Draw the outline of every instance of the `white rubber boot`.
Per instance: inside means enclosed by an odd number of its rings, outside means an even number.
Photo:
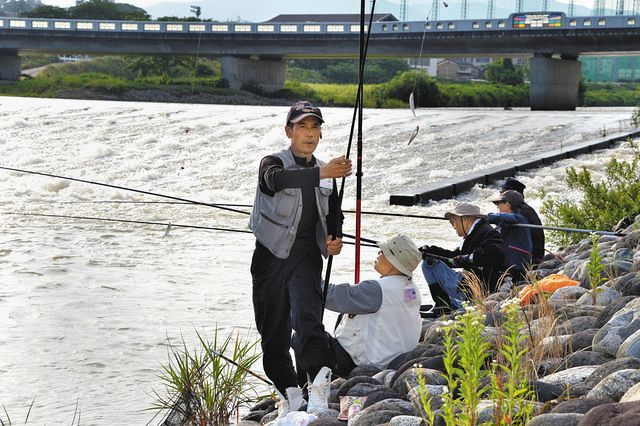
[[[298,411],[304,402],[302,390],[296,387],[290,387],[285,390],[287,397],[285,398],[280,392],[276,390],[277,393],[280,397],[280,401],[276,404],[278,408],[278,415],[276,419],[282,419],[286,417],[289,412]]]
[[[331,370],[329,367],[323,367],[308,387],[309,399],[307,410],[308,413],[316,413],[328,409],[328,399],[330,394]]]

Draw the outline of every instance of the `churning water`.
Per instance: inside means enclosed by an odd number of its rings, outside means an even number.
[[[151,390],[162,388],[156,375],[167,358],[167,341],[178,343],[183,335],[188,345],[195,345],[195,330],[211,333],[216,325],[224,336],[235,331],[254,334],[249,266],[254,242],[252,235],[174,228],[164,239],[161,227],[24,216],[15,213],[35,213],[94,216],[246,229],[247,216],[194,205],[92,203],[99,200],[162,200],[126,192],[64,180],[0,171],[0,399],[15,422],[21,422],[35,396],[30,424],[69,424],[78,403],[83,425],[144,424],[150,419]],[[207,202],[226,203],[252,203],[260,157],[288,146],[283,130],[286,107],[162,104],[38,99],[0,98],[0,165],[99,181]],[[407,110],[366,110],[365,119],[363,209],[439,216],[453,205],[451,199],[422,207],[388,207],[389,195],[457,175],[476,171],[600,136],[603,127],[613,132],[628,126],[631,108],[609,108],[562,112],[532,112],[527,110],[455,109],[419,110],[417,119]],[[403,231],[420,244],[437,244],[453,248],[459,243],[447,222],[364,216],[362,235],[379,240]],[[538,190],[543,188],[552,196],[571,197],[561,182],[566,165],[582,165],[600,172],[610,156],[629,157],[629,149],[620,147],[521,175],[531,205],[540,206]],[[345,153],[352,110],[325,107],[326,123],[317,156],[326,159]],[[352,281],[354,250],[348,245],[334,263],[332,282]],[[486,212],[494,206],[482,200],[495,192],[496,186],[474,189],[458,199],[479,203]],[[362,278],[376,277],[372,267],[377,249],[363,248]],[[348,179],[344,209],[354,208],[355,179]],[[430,299],[423,278],[416,275],[425,300]],[[422,130],[409,147],[408,138],[417,124]],[[353,232],[354,218],[347,214],[345,232]],[[326,324],[333,324],[335,316],[326,315]]]

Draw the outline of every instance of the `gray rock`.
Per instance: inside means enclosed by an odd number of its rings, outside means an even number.
[[[580,350],[580,351],[572,353],[565,358],[561,363],[567,365],[567,368],[582,366],[592,365],[601,365],[606,363],[614,359],[600,352],[584,350]]]
[[[339,420],[335,417],[322,417],[310,423],[309,422],[309,426],[344,426],[346,422]]]
[[[493,401],[489,400],[480,400],[476,409],[477,419],[477,424],[484,424],[491,421],[495,418]]]
[[[562,402],[552,409],[549,413],[576,413],[585,414],[594,407],[611,402],[607,399],[596,399],[583,397]]]
[[[635,296],[623,296],[622,298],[615,301],[611,304],[605,307],[598,317],[596,324],[596,328],[600,328],[606,324],[613,316],[616,313],[627,305],[628,303],[636,298]]]
[[[633,262],[619,260],[615,260],[611,263],[604,265],[604,274],[610,278],[614,278],[622,276],[632,271],[633,266]]]
[[[640,231],[634,231],[621,238],[616,242],[615,247],[616,249],[625,248],[633,249],[637,248],[640,242]]]
[[[372,377],[376,374],[382,371],[379,367],[369,364],[359,366],[355,367],[349,375],[349,378],[360,376],[367,376]]]
[[[532,418],[527,424],[527,426],[556,426],[560,425],[565,426],[577,426],[584,414],[572,413],[550,413],[548,414],[543,414]]]
[[[640,358],[640,329],[635,332],[624,340],[617,352],[616,357],[619,358],[629,357]]]
[[[607,399],[618,402],[627,391],[634,385],[640,381],[640,370],[634,369],[623,369],[615,372],[607,376],[594,387],[587,395],[588,398]]]
[[[594,328],[597,321],[597,318],[594,316],[579,316],[570,319],[559,324],[557,327],[558,332],[564,334],[570,334],[588,329]]]
[[[638,272],[631,272],[626,274],[611,281],[608,286],[610,286],[623,294],[623,296],[640,296],[640,277],[638,276]]]
[[[596,291],[596,301],[595,305],[606,306],[619,299],[622,298],[622,294],[618,291],[606,286],[600,286]],[[585,294],[578,299],[576,303],[578,305],[594,305],[592,296],[589,292],[589,294]]]
[[[636,402],[630,402],[626,403],[614,403],[599,405],[591,410],[583,417],[578,426],[635,426],[640,425],[640,403]]]
[[[627,391],[621,398],[619,402],[623,403],[627,402],[640,401],[640,383],[637,383],[627,390]]]
[[[262,418],[267,414],[268,414],[266,410],[255,410],[250,412],[242,418],[243,421],[252,422],[257,422],[259,423]]]
[[[586,396],[590,390],[592,389],[584,384],[580,384],[575,386],[566,388],[563,392],[558,399],[566,400],[567,399],[572,399]]]
[[[595,334],[593,341],[593,349],[612,356],[615,356],[620,346],[624,341],[628,337],[640,328],[640,298],[631,301],[623,308],[613,315],[611,319]]]
[[[272,412],[266,415],[260,420],[260,424],[265,425],[270,422],[275,420],[277,418],[278,414],[277,410]]]
[[[373,378],[386,386],[390,386],[390,381],[393,376],[395,372],[395,370],[390,369],[386,369],[374,375]]]
[[[396,416],[390,420],[388,424],[391,426],[418,426],[425,425],[424,419],[420,417],[412,416]]]
[[[554,307],[559,307],[574,302],[587,292],[587,290],[581,287],[577,286],[569,286],[567,287],[562,287],[553,292],[549,298],[548,301],[549,304]]]
[[[343,383],[339,388],[337,393],[337,397],[345,396],[351,387],[352,387],[359,383],[370,383],[378,385],[382,384],[380,382],[370,377],[366,376],[359,376],[351,378]]]
[[[385,399],[387,400],[380,401],[365,408],[362,412],[370,413],[378,411],[393,411],[398,412],[402,415],[413,415],[420,414],[416,411],[416,407],[410,402],[406,401],[402,399]]]
[[[350,425],[355,426],[375,426],[385,424],[391,420],[392,418],[404,414],[396,411],[385,410],[366,413],[368,412],[363,411],[357,415],[351,420]]]
[[[366,396],[374,392],[382,391],[388,389],[384,385],[368,383],[358,383],[349,389],[346,395],[349,396]]]
[[[543,269],[554,270],[558,268],[562,265],[562,261],[561,260],[553,256],[538,265],[538,269],[537,270]]]
[[[564,359],[558,358],[548,358],[543,360],[539,363],[537,371],[539,376],[542,377],[553,373],[559,371],[566,369],[567,367],[561,368],[561,365]]]
[[[551,374],[540,379],[541,382],[547,383],[563,387],[564,388],[577,386],[585,383],[586,379],[592,374],[597,367],[595,366],[582,366],[580,367],[574,367],[566,370]]]
[[[591,348],[593,339],[595,335],[599,330],[595,328],[577,332],[572,335],[571,336],[568,342],[567,350],[572,352],[581,350]]]
[[[491,301],[502,302],[510,297],[510,294],[507,292],[498,292],[491,294],[484,300]]]
[[[613,360],[596,368],[594,371],[585,382],[586,386],[594,387],[604,378],[617,371],[627,369],[636,369],[640,368],[640,359],[628,357],[630,358],[622,358]]]
[[[562,393],[563,389],[561,386],[554,384],[546,383],[542,381],[538,380],[534,380],[531,384],[534,390],[536,396],[536,400],[541,402],[545,402],[556,399]]]
[[[423,368],[410,368],[403,373],[395,382],[392,387],[403,399],[409,391],[418,385],[418,375],[420,373],[426,384],[433,385],[446,385],[446,381],[442,376],[440,371]]]
[[[566,319],[570,319],[582,316],[599,316],[606,307],[601,306],[597,306],[581,305],[570,304],[560,308],[556,310],[557,315]]]
[[[632,252],[634,251],[629,248],[621,248],[616,250],[615,251],[613,256],[614,260],[632,261],[634,253]]]
[[[389,399],[399,399],[398,393],[391,389],[387,388],[381,390],[372,392],[367,395],[367,398],[362,408],[366,408],[378,402]]]
[[[491,311],[486,313],[485,318],[485,326],[495,327],[499,327],[504,322],[505,318],[504,314],[498,311]]]

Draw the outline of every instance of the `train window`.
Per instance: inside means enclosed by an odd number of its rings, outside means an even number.
[[[321,26],[319,25],[304,25],[303,30],[305,32],[320,32],[321,30]]]
[[[493,28],[493,23],[491,21],[487,21],[485,24],[485,28],[489,29]]]
[[[10,27],[19,28],[25,28],[26,26],[26,21],[22,20],[11,20],[9,21],[9,25]]]
[[[121,28],[124,31],[137,31],[138,29],[138,24],[126,23],[122,23]]]
[[[4,21],[0,19],[0,27],[3,27],[4,25]]]
[[[46,21],[32,21],[32,28],[48,28],[48,22]]]
[[[272,25],[258,25],[257,27],[257,31],[260,32],[273,32],[275,31],[275,27]]]
[[[479,29],[480,27],[480,26],[479,22],[476,21],[472,23],[472,28],[475,29]]]
[[[455,24],[453,22],[449,22],[448,25],[448,29],[452,30],[455,29]]]
[[[160,31],[160,24],[144,24],[143,28],[145,32],[146,31]]]
[[[166,31],[183,31],[184,29],[182,24],[167,24],[166,27]]]
[[[55,22],[54,23],[54,28],[59,29],[70,29],[71,27],[71,23],[69,22],[65,22],[57,21]]]
[[[281,25],[280,27],[280,31],[283,32],[298,32],[297,25]]]
[[[598,21],[598,25],[601,26],[605,26],[606,24],[606,19],[604,18],[600,18]]]
[[[409,29],[409,24],[406,24],[406,22],[403,26],[403,31],[408,31]]]
[[[344,32],[344,25],[337,25],[333,24],[335,25],[327,25],[327,32]]]
[[[382,31],[384,32],[388,31],[387,25],[385,24],[386,25],[382,25]]]
[[[212,25],[212,31],[215,32],[225,32],[229,31],[229,29],[228,25],[227,25],[216,24]]]
[[[631,26],[635,26],[636,25],[636,21],[635,18],[629,18],[627,21],[627,25]]]
[[[392,31],[396,31],[398,30],[398,26],[397,24],[393,24],[392,27]]]
[[[436,29],[440,30],[444,28],[444,27],[442,23],[437,23],[436,25]]]
[[[99,29],[102,30],[115,30],[115,23],[110,22],[108,23],[103,22],[99,23]]]
[[[429,22],[428,21],[425,25],[425,29],[431,29],[431,23]]]
[[[506,24],[505,25],[505,21],[499,21],[498,24],[498,28],[505,28]]]
[[[89,22],[77,22],[76,27],[78,29],[86,29],[88,30],[93,29],[93,23]]]
[[[577,26],[577,21],[575,19],[571,19],[569,22],[569,26],[573,27]]]
[[[203,32],[207,29],[206,28],[204,24],[190,24],[188,27],[189,31],[192,32]]]
[[[242,24],[244,25],[235,25],[234,27],[234,31],[237,32],[250,32],[251,30],[251,25],[246,25]]]
[[[589,19],[585,19],[583,22],[583,26],[591,26],[591,20]]]
[[[353,32],[359,32],[360,30],[360,25],[351,25],[350,27],[350,31]],[[365,24],[364,29],[365,32],[368,31],[368,25],[366,25]]]

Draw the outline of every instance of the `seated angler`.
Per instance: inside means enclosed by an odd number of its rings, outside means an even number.
[[[531,235],[528,228],[524,227],[517,227],[512,225],[519,224],[528,224],[527,220],[520,212],[520,208],[524,200],[523,195],[516,191],[512,190],[507,190],[501,194],[487,199],[498,207],[499,213],[489,213],[487,216],[490,223],[497,225],[496,229],[504,239],[506,259],[505,266],[514,283],[525,280],[526,270],[531,266],[532,256],[532,246]]]
[[[329,285],[327,290],[326,309],[345,314],[336,329],[334,338],[326,332],[326,339],[334,356],[333,373],[344,378],[358,365],[372,364],[384,369],[397,356],[415,349],[419,341],[422,323],[420,315],[421,298],[419,290],[412,280],[413,272],[420,262],[421,256],[415,244],[405,235],[395,235],[387,241],[379,243],[380,249],[373,268],[381,275],[379,279],[362,281],[356,285],[345,284]],[[309,404],[318,398],[311,394],[319,391],[315,386],[309,389]],[[328,382],[323,390],[325,405],[329,394]],[[298,342],[294,333],[293,347],[296,352]]]
[[[543,262],[545,253],[545,237],[544,230],[540,228],[531,228],[529,229],[532,241],[532,263],[534,266]],[[541,219],[535,210],[525,202],[523,202],[520,209],[520,213],[526,218],[529,224],[538,225],[542,225]],[[526,187],[523,183],[513,178],[507,178],[500,186],[501,193],[510,190],[515,190],[524,196],[524,190]]]
[[[458,236],[464,238],[458,249],[450,250],[439,247],[426,245],[420,248],[423,255],[422,270],[436,305],[436,312],[442,313],[452,309],[458,309],[467,298],[469,291],[464,281],[464,275],[451,268],[462,268],[475,274],[481,281],[484,286],[484,291],[490,293],[497,292],[498,282],[504,262],[504,243],[500,235],[488,222],[477,206],[467,203],[461,203],[445,214]]]

